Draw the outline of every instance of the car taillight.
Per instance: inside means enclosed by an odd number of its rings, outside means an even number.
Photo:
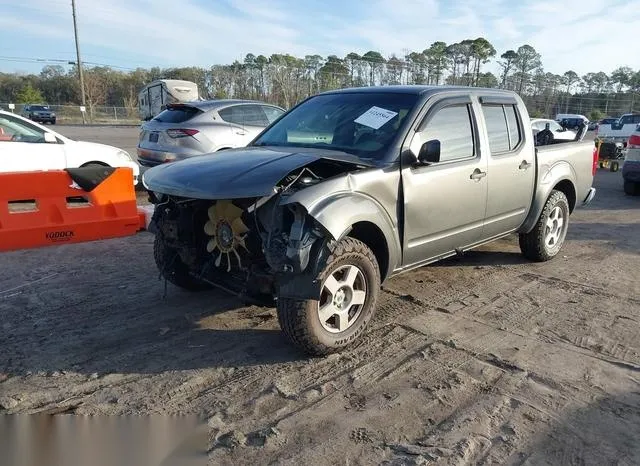
[[[595,176],[597,172],[599,161],[599,148],[597,145],[593,150],[593,157],[592,172],[592,176]]]
[[[635,149],[640,148],[640,134],[635,134],[631,135],[628,141],[627,146],[628,149]]]
[[[169,129],[167,130],[166,131],[167,135],[172,138],[180,138],[189,136],[193,136],[198,133],[199,133],[199,131],[194,129]]]

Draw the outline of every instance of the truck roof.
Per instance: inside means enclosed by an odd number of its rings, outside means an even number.
[[[480,92],[485,93],[499,94],[512,96],[515,94],[513,91],[491,88],[471,87],[467,86],[431,85],[393,85],[389,86],[374,86],[339,89],[323,92],[322,94],[357,93],[392,93],[420,95],[456,90],[476,93]]]

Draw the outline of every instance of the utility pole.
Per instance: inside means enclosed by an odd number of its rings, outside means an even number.
[[[80,57],[80,53],[78,39],[78,35],[76,15],[75,0],[71,0],[73,21],[74,29],[75,43],[77,58],[77,64],[79,76],[81,95],[82,105],[83,109],[86,108],[86,103],[84,81],[82,63]],[[81,111],[84,125],[86,123],[85,118],[85,112]]]

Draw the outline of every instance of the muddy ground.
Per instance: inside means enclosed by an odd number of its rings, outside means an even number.
[[[623,195],[621,174],[600,171],[595,182],[598,192],[592,206],[574,213],[562,254],[549,263],[533,264],[521,259],[515,238],[505,239],[466,255],[399,276],[385,283],[377,313],[359,346],[324,359],[309,359],[289,346],[280,334],[274,309],[242,306],[235,298],[216,291],[191,295],[159,280],[152,258],[152,236],[147,233],[124,239],[0,254],[0,413],[157,414],[199,414],[209,423],[207,446],[211,464],[527,464],[640,465],[640,199]]]

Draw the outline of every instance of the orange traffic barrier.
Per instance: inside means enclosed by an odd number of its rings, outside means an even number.
[[[148,213],[138,210],[131,168],[88,167],[62,171],[0,173],[0,251],[6,251],[129,236],[144,228],[148,223]]]

